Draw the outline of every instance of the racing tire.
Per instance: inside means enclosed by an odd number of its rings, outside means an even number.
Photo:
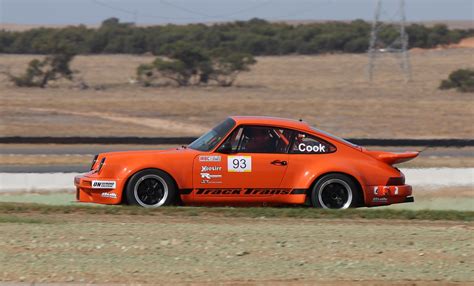
[[[346,209],[350,207],[357,207],[359,204],[359,194],[358,187],[354,180],[348,176],[343,174],[329,174],[320,178],[313,187],[311,195],[311,202],[314,207],[326,209]]]
[[[171,176],[161,170],[153,169],[147,169],[136,173],[130,179],[126,187],[126,194],[127,202],[132,205],[137,205],[148,208],[156,208],[158,207],[172,205],[176,203],[178,194],[177,192],[177,188],[174,181]]]

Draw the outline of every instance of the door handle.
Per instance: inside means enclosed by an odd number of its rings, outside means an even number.
[[[276,165],[282,166],[286,166],[288,164],[287,161],[275,160],[271,162],[271,164]]]

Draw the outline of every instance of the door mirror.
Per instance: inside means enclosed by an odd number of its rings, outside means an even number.
[[[221,145],[217,151],[217,152],[225,154],[228,154],[232,152],[232,146],[230,142],[226,142],[222,145]]]

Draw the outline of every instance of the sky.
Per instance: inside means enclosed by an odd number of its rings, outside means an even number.
[[[178,24],[202,22],[217,22],[239,20],[246,20],[256,17],[271,20],[348,20],[359,19],[372,20],[375,6],[376,0],[154,0],[15,0],[0,0],[0,23],[17,24],[39,24],[56,25],[75,24],[97,25],[107,18],[116,17],[125,22],[134,22],[138,24],[157,24],[174,23]],[[474,20],[474,0],[405,0],[407,21],[466,20]],[[382,0],[382,20],[397,20],[399,0]]]

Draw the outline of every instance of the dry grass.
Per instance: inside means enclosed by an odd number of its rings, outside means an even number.
[[[4,136],[123,136],[127,135],[144,136],[165,136],[198,135],[229,115],[265,115],[295,118],[301,118],[314,125],[344,137],[409,138],[472,138],[474,133],[472,94],[463,94],[452,91],[441,91],[437,90],[440,80],[446,78],[451,71],[459,68],[474,67],[473,49],[451,49],[453,50],[412,52],[413,81],[405,85],[396,60],[388,54],[379,60],[377,67],[377,76],[372,86],[365,79],[366,56],[349,54],[340,55],[261,57],[252,72],[240,75],[235,87],[144,88],[128,83],[129,78],[134,77],[136,65],[150,61],[154,58],[147,56],[115,55],[79,56],[73,61],[73,68],[81,71],[79,76],[92,86],[104,86],[105,89],[78,90],[73,84],[65,82],[49,89],[32,89],[12,87],[4,78],[0,85],[0,94],[2,119],[0,133]],[[15,73],[20,73],[34,56],[16,55],[0,55],[0,63]]]
[[[288,217],[279,215],[286,210],[274,209],[220,209],[213,212],[216,216],[203,214],[207,209],[196,209],[194,215],[188,216],[179,209],[155,212],[116,215],[103,211],[113,208],[87,208],[96,214],[76,212],[76,208],[70,208],[71,212],[15,214],[0,214],[0,279],[3,283],[15,285],[24,284],[94,284],[105,285],[128,284],[219,285],[452,285],[472,285],[472,239],[473,223],[466,221],[416,221],[417,215],[430,212],[412,212],[407,220],[323,219],[317,220],[298,216]],[[458,212],[437,212],[449,216],[465,215]],[[250,217],[233,215],[251,212]],[[379,211],[365,211],[372,214],[384,213]],[[224,217],[220,213],[232,214]],[[269,217],[273,212],[278,216]],[[297,210],[309,213],[310,210]],[[472,217],[472,212],[465,217]]]

